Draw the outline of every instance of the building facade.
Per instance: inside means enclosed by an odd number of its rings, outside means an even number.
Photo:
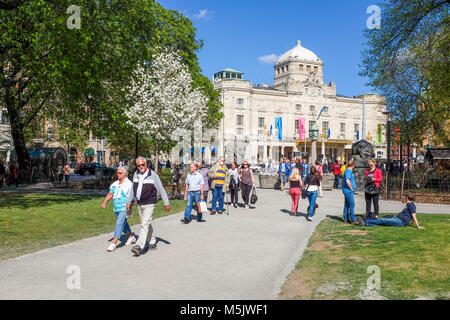
[[[221,122],[217,139],[219,152],[228,153],[229,146],[237,145],[236,141],[244,144],[243,157],[253,163],[260,161],[279,161],[281,156],[293,157],[300,155],[311,158],[313,144],[317,148],[316,152],[319,159],[326,157],[330,160],[348,160],[351,154],[352,143],[363,138],[374,143],[375,157],[386,158],[386,123],[387,119],[385,97],[374,94],[366,94],[353,97],[347,97],[337,94],[335,82],[325,84],[323,79],[324,64],[313,52],[303,47],[299,40],[296,46],[281,56],[274,66],[274,85],[255,85],[244,79],[244,73],[231,69],[226,69],[215,74],[214,81],[215,89],[220,90],[222,97],[224,117]],[[309,137],[309,129],[314,127],[319,128],[319,138],[315,144]],[[300,139],[300,119],[304,119],[306,135],[306,139]],[[276,118],[282,118],[282,130],[281,139],[276,129]]]

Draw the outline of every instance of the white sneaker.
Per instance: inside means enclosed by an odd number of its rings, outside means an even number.
[[[111,244],[107,249],[108,252],[112,252],[116,250],[116,245],[113,243],[111,243]]]
[[[307,217],[308,221],[313,221],[313,217],[309,217],[308,215],[308,219]]]
[[[136,237],[135,239],[134,235],[130,237],[129,237],[125,244],[125,246],[129,246],[135,243],[136,243]]]
[[[249,209],[249,205],[245,205],[245,209],[248,210]]]

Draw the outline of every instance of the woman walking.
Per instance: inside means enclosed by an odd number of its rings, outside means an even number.
[[[252,170],[249,167],[248,161],[244,161],[240,170],[239,171],[240,186],[242,191],[242,197],[244,202],[245,208],[245,209],[249,209],[250,192],[255,184]]]
[[[323,167],[320,162],[321,161],[317,160],[315,162],[315,166],[319,174],[320,178],[320,182],[324,181],[323,180],[324,178]],[[322,198],[323,196],[323,190],[322,183],[321,183],[319,187],[318,194],[319,198]]]
[[[290,189],[289,192],[291,196],[292,200],[292,215],[297,216],[298,214],[298,206],[299,200],[301,193],[301,188],[303,189],[304,187],[300,173],[299,169],[295,166],[289,178],[290,185]]]
[[[365,173],[366,178],[365,179],[365,192],[366,210],[365,219],[371,219],[374,217],[369,217],[372,202],[373,200],[375,215],[375,220],[378,216],[379,212],[379,188],[381,183],[383,179],[381,170],[376,167],[376,160],[372,159],[368,161],[370,167]]]
[[[101,206],[104,209],[109,200],[113,199],[113,209],[116,216],[116,224],[114,234],[114,238],[111,244],[107,249],[108,252],[114,252],[117,248],[117,242],[121,237],[123,232],[128,235],[128,239],[124,245],[128,246],[136,242],[136,239],[133,234],[127,221],[127,214],[126,207],[128,200],[132,193],[133,183],[127,178],[128,172],[128,167],[122,166],[117,169],[118,180],[111,185],[110,190]]]
[[[231,203],[236,209],[238,206],[238,200],[239,182],[240,184],[239,177],[239,171],[237,167],[236,163],[233,162],[230,169],[229,168],[230,178],[230,183],[229,188],[231,196]]]
[[[310,170],[310,172],[306,177],[304,183],[306,187],[307,195],[309,201],[308,214],[308,221],[313,221],[313,217],[315,213],[315,211],[318,207],[318,204],[316,204],[316,200],[318,196],[318,192],[320,184],[320,176],[317,170],[313,165]]]

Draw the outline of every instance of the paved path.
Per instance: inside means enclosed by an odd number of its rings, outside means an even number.
[[[271,190],[259,190],[257,208],[252,210],[230,209],[230,215],[205,216],[207,223],[200,224],[196,222],[186,225],[179,223],[182,213],[155,220],[153,224],[159,242],[157,251],[150,252],[138,258],[132,256],[129,248],[123,247],[113,253],[106,252],[112,233],[45,250],[0,263],[0,299],[195,299],[271,299],[276,297],[287,276],[300,258],[317,224],[328,215],[341,215],[343,202],[342,192],[336,190],[325,192],[325,197],[318,200],[320,206],[314,222],[307,222],[304,217],[292,217],[286,212],[290,207],[290,198],[286,192]],[[65,272],[70,265],[79,266],[81,271],[81,290],[68,290],[66,283],[70,275]],[[418,212],[450,213],[450,206],[429,205],[417,204]],[[403,207],[401,203],[380,201],[381,212],[398,213]],[[357,196],[357,212],[364,210],[363,197]],[[303,214],[306,210],[307,202],[301,199],[300,210]]]

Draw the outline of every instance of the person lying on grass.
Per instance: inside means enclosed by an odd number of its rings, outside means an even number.
[[[399,213],[397,217],[385,218],[371,220],[358,217],[358,221],[361,226],[395,226],[399,227],[408,225],[412,219],[414,223],[418,229],[425,229],[419,225],[416,215],[416,207],[414,202],[415,198],[411,195],[407,195],[406,198],[407,202],[406,206],[401,213]]]

